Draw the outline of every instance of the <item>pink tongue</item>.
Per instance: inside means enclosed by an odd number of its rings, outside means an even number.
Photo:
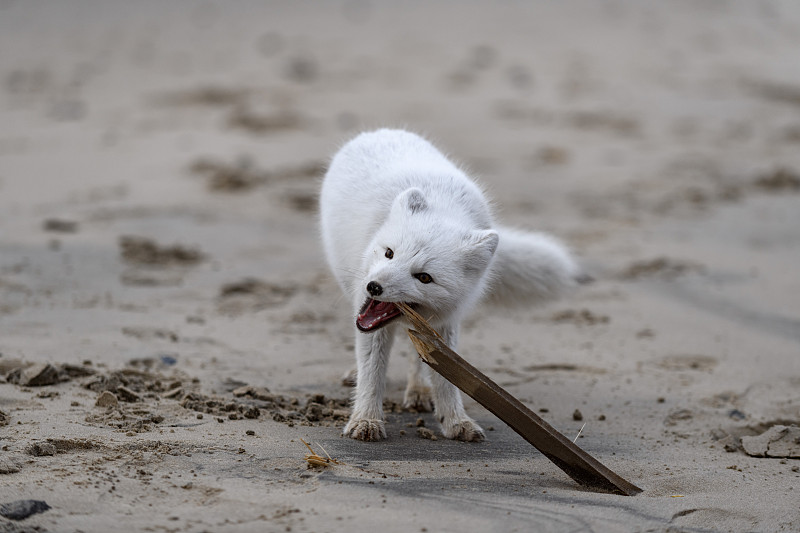
[[[369,304],[362,314],[358,315],[357,320],[358,324],[364,329],[370,329],[384,320],[393,317],[397,312],[397,308],[393,303],[370,300]]]

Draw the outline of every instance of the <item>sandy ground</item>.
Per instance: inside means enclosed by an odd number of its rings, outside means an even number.
[[[43,500],[52,508],[21,521],[0,519],[0,531],[769,531],[800,531],[800,459],[746,456],[739,438],[800,420],[800,9],[796,2],[452,2],[142,2],[37,2],[0,0],[0,425],[0,504],[24,499]],[[389,371],[387,442],[363,443],[341,438],[349,391],[339,380],[352,363],[352,314],[326,269],[315,225],[315,197],[326,160],[344,140],[365,128],[402,125],[430,136],[490,189],[504,222],[555,233],[571,244],[598,281],[561,303],[518,310],[482,307],[466,326],[459,352],[571,438],[586,424],[577,443],[645,492],[632,498],[584,491],[497,419],[470,400],[468,410],[489,431],[486,443],[474,444],[420,438],[417,424],[436,430],[432,415],[399,411],[410,344],[399,347]],[[309,470],[302,438],[343,464]]]

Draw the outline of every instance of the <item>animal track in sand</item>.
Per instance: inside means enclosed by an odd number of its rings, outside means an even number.
[[[714,357],[702,355],[668,355],[656,362],[656,366],[667,370],[676,371],[710,371],[718,365],[719,361]]]
[[[314,160],[280,167],[270,170],[258,168],[250,156],[243,155],[233,162],[223,162],[208,158],[199,158],[189,165],[189,169],[192,173],[207,177],[207,188],[213,192],[229,193],[248,192],[254,189],[274,182],[281,181],[318,178],[324,173],[325,166],[323,162]]]
[[[163,246],[148,238],[133,236],[122,236],[119,241],[121,257],[124,261],[135,264],[153,266],[188,265],[196,264],[204,259],[204,255],[198,249],[179,245]]]
[[[218,299],[218,309],[220,313],[228,315],[240,315],[246,313],[256,312],[261,310],[285,305],[298,291],[300,287],[291,283],[272,283],[253,278],[245,278],[239,281],[226,284],[221,287]]]
[[[623,280],[630,281],[645,278],[651,278],[656,277],[664,279],[673,279],[679,276],[692,272],[701,272],[705,269],[702,266],[695,263],[671,259],[666,257],[660,257],[649,260],[636,261],[632,263],[621,272],[618,277]]]
[[[610,317],[594,313],[586,309],[577,310],[569,309],[554,313],[551,317],[551,321],[558,324],[565,323],[570,323],[579,326],[591,326],[599,324],[606,324],[610,322]]]

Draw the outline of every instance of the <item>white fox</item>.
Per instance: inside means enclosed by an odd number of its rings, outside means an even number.
[[[383,129],[358,135],[335,154],[323,182],[320,199],[321,230],[328,262],[343,291],[352,301],[355,311],[357,372],[352,415],[343,432],[348,437],[369,441],[386,438],[382,405],[388,356],[402,314],[393,303],[405,302],[425,316],[455,350],[461,320],[485,294],[501,300],[548,299],[558,296],[577,282],[581,271],[567,249],[552,237],[496,226],[483,191],[428,141],[408,131]],[[446,438],[480,442],[485,436],[480,426],[465,413],[459,390],[436,373],[430,373],[420,359],[413,356],[403,404],[425,412],[431,410],[431,401]]]

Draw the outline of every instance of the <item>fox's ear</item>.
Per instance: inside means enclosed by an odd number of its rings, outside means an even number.
[[[482,270],[487,267],[497,248],[499,241],[499,236],[497,232],[493,230],[474,231],[467,237],[466,244],[469,251],[466,258],[467,261],[465,266],[467,269]]]
[[[497,232],[493,230],[483,230],[474,232],[472,236],[473,240],[473,246],[480,249],[489,256],[492,257],[495,252],[499,242],[499,236]]]
[[[406,190],[397,197],[396,204],[407,210],[412,214],[422,211],[427,210],[427,203],[423,192],[417,188],[411,188]]]

